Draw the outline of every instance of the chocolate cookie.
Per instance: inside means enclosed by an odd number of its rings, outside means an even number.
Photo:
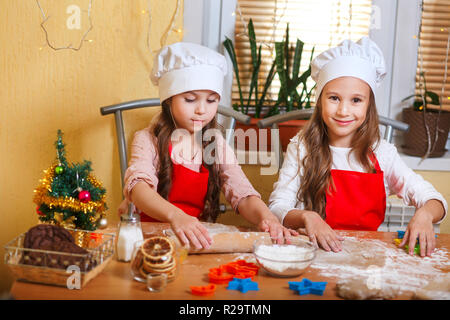
[[[79,256],[74,256],[71,254],[87,255],[88,251],[76,245],[73,237],[68,230],[55,225],[41,224],[31,228],[26,234],[24,241],[24,248],[39,250],[53,251],[66,254],[52,254],[39,252],[25,251],[20,263],[31,265],[65,269],[71,265],[79,266],[81,271],[88,271],[97,265],[96,259]]]

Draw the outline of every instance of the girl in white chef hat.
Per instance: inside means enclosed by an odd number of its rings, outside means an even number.
[[[133,202],[141,216],[141,221],[169,222],[177,235],[184,244],[191,244],[198,248],[209,248],[212,239],[199,220],[215,222],[219,211],[220,190],[231,204],[234,210],[264,231],[268,231],[272,238],[277,238],[279,243],[298,233],[283,227],[261,199],[260,195],[252,186],[241,169],[232,151],[220,133],[209,141],[198,141],[197,136],[216,126],[216,114],[223,89],[223,81],[227,71],[227,64],[224,56],[206,47],[191,43],[180,42],[162,48],[155,57],[151,78],[152,82],[159,87],[159,92],[162,108],[159,118],[147,128],[136,133],[131,148],[131,159],[125,174],[124,194],[127,201]],[[228,158],[206,163],[203,152],[211,143],[215,144],[217,158],[225,156]],[[189,148],[184,148],[183,141],[176,141],[177,132],[186,133]]]
[[[355,43],[345,39],[341,44],[322,53],[313,60],[311,65],[312,77],[317,82],[316,97],[316,107],[307,127],[291,140],[280,174],[269,200],[269,207],[278,217],[284,226],[295,229],[302,227],[313,242],[328,251],[339,251],[343,248],[340,242],[343,238],[333,230],[339,229],[356,230],[376,230],[384,220],[387,194],[395,194],[402,198],[406,204],[415,205],[417,209],[407,228],[401,247],[409,243],[409,253],[413,252],[417,238],[419,238],[421,256],[430,255],[436,246],[432,223],[441,223],[447,211],[447,204],[442,195],[420,176],[407,167],[400,157],[395,146],[380,138],[378,117],[375,101],[375,90],[379,85],[385,74],[384,56],[378,46],[366,36]]]

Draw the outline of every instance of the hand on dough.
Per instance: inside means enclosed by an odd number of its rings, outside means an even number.
[[[266,232],[269,232],[271,239],[276,241],[276,243],[281,244],[285,242],[289,244],[290,242],[290,237],[300,235],[295,230],[289,229],[281,225],[277,219],[265,219],[260,222],[258,226],[259,230]]]

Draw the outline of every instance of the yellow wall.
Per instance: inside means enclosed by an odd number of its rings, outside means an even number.
[[[131,100],[157,97],[157,91],[148,78],[153,61],[147,49],[148,11],[148,0],[94,0],[91,13],[93,28],[87,36],[92,42],[84,42],[79,51],[67,50],[54,51],[46,45],[45,35],[40,26],[43,17],[35,0],[1,0],[0,5],[0,41],[1,45],[0,100],[0,207],[0,294],[9,289],[11,282],[10,274],[3,263],[4,244],[37,223],[35,206],[32,202],[33,192],[44,172],[55,160],[56,152],[54,145],[57,129],[63,130],[68,160],[74,162],[91,160],[94,174],[103,184],[107,191],[108,221],[117,221],[115,211],[121,200],[121,185],[119,164],[113,116],[100,116],[99,107]],[[40,0],[41,7],[50,18],[45,25],[48,31],[50,41],[54,46],[63,47],[71,44],[76,48],[89,25],[87,15],[89,0]],[[152,50],[160,49],[160,41],[175,11],[177,0],[151,0],[152,19],[150,45]],[[125,115],[125,122],[133,124],[126,129],[128,137],[137,129],[147,125],[155,111],[134,111]],[[69,30],[66,25],[67,7],[73,4],[78,5],[83,11],[81,17],[81,29]],[[182,33],[170,32],[166,44],[182,40]],[[182,6],[175,21],[175,29],[183,28]]]
[[[416,171],[416,173],[420,174],[425,180],[430,182],[444,197],[448,204],[450,204],[450,172],[430,171]],[[444,220],[440,225],[440,233],[450,233],[450,217],[447,216]]]

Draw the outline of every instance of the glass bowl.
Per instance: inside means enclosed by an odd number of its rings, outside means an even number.
[[[258,263],[268,274],[278,277],[295,277],[300,275],[308,268],[315,258],[317,249],[311,242],[303,240],[299,238],[292,238],[290,244],[275,244],[268,238],[255,241],[253,248],[253,252]]]

